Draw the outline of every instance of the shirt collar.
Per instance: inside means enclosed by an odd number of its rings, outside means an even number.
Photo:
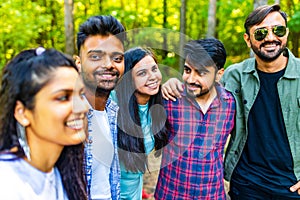
[[[285,72],[283,76],[283,77],[291,79],[300,78],[300,69],[299,71],[298,66],[295,62],[296,58],[295,57],[290,51],[287,47],[284,52],[285,56],[289,57]],[[245,73],[253,73],[257,71],[256,68],[256,63],[255,58],[250,58],[246,60],[245,59],[246,65],[245,69],[242,71]]]
[[[215,98],[210,106],[213,107],[219,106],[220,104],[220,100],[222,101],[226,101],[230,99],[230,93],[228,92],[226,92],[225,88],[221,86],[222,85],[217,82],[216,81],[215,85],[217,93],[217,97]],[[187,96],[186,88],[184,86],[184,90],[181,95],[187,99],[193,104],[197,107],[199,107],[200,108],[198,104],[194,98],[191,98]]]

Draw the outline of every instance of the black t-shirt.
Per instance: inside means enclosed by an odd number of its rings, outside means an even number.
[[[234,171],[232,179],[243,184],[249,184],[256,188],[258,188],[271,193],[281,195],[288,197],[300,197],[297,193],[293,193],[289,191],[290,186],[294,185],[297,181],[297,180],[293,172],[293,162],[282,113],[277,87],[277,81],[284,75],[284,70],[274,73],[267,73],[260,71],[258,71],[260,82],[260,90],[252,108],[250,110],[248,122],[248,128],[249,132],[246,144],[244,148],[240,159],[237,166]]]

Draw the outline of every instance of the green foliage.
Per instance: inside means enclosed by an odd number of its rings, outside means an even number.
[[[2,28],[0,30],[0,66],[2,66],[10,60],[15,55],[24,49],[35,48],[39,46],[50,47],[54,47],[58,49],[64,49],[64,41],[63,32],[64,28],[63,23],[63,13],[58,13],[61,9],[61,5],[57,6],[55,4],[56,2],[52,2],[50,7],[36,1],[22,0],[16,0],[14,1],[9,1],[1,2],[0,12],[1,14],[1,19],[0,24]],[[57,15],[55,20],[55,15]]]
[[[288,24],[289,30],[292,31],[299,33],[300,33],[300,6],[298,3],[295,7],[295,9],[294,13],[291,17]]]
[[[116,16],[125,26],[128,31],[129,35],[130,44],[127,48],[138,45],[152,47],[157,53],[161,64],[178,71],[178,66],[180,55],[179,39],[180,15],[181,0],[166,0],[164,5],[164,1],[158,0],[137,0],[133,1],[127,0],[74,0],[74,22],[75,32],[77,32],[80,24],[85,21],[88,17],[99,14]],[[36,47],[42,45],[48,48],[53,47],[63,51],[65,48],[64,25],[64,0],[0,0],[0,69],[6,63],[15,55],[24,49]],[[226,66],[232,63],[240,61],[249,56],[249,50],[243,39],[244,30],[243,26],[245,18],[253,9],[253,0],[217,0],[217,17],[216,37],[222,41],[226,48],[228,55]],[[209,1],[186,1],[186,39],[197,39],[205,37],[208,25],[208,13]],[[281,0],[282,9],[288,11],[290,32],[300,33],[300,11],[299,0]],[[165,73],[171,73],[168,69]],[[270,0],[269,3],[274,3]]]

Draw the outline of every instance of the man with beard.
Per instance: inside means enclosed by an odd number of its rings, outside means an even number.
[[[226,52],[222,43],[218,39],[211,38],[189,41],[184,48],[184,54],[185,60],[184,71],[182,76],[185,88],[182,94],[183,97],[175,101],[166,101],[165,106],[167,113],[167,128],[169,137],[168,144],[163,151],[162,163],[155,194],[155,199],[181,199],[222,200],[226,199],[223,178],[223,159],[224,147],[228,136],[234,127],[235,105],[233,96],[217,83],[216,79],[218,70],[223,68],[226,60]]]
[[[228,67],[225,71],[221,81],[227,90],[233,94],[236,100],[237,110],[235,128],[231,135],[225,158],[225,179],[230,180],[230,195],[232,200],[239,199],[245,200],[292,199],[300,199],[300,101],[300,61],[286,48],[288,33],[286,14],[280,10],[279,4],[268,6],[257,7],[247,18],[244,25],[245,29],[244,40],[253,51],[255,57]],[[163,91],[170,91],[180,85],[173,83],[172,87],[167,88]],[[170,98],[175,95],[174,91],[169,94],[163,93]]]
[[[123,57],[124,51],[124,42],[126,38],[125,30],[121,23],[112,16],[95,16],[90,18],[80,26],[77,36],[77,45],[79,54],[76,58],[76,64],[81,74],[85,87],[85,97],[90,106],[88,114],[88,130],[89,134],[85,149],[86,155],[86,174],[89,199],[116,200],[120,198],[120,172],[117,148],[117,115],[118,105],[109,98],[110,93],[115,87],[118,81],[123,74],[124,70],[124,61]]]
[[[236,99],[237,107],[236,125],[227,149],[225,161],[225,178],[230,181],[230,195],[232,200],[238,199],[249,200],[255,199],[259,200],[278,199],[300,199],[300,127],[300,61],[286,48],[288,35],[289,31],[287,27],[287,17],[285,13],[280,10],[280,6],[276,4],[271,6],[261,6],[254,10],[247,18],[244,25],[246,32],[244,35],[244,39],[248,46],[254,53],[254,57],[232,66],[225,70],[222,80],[226,89],[232,93]]]

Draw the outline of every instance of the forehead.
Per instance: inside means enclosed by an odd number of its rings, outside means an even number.
[[[83,44],[81,49],[82,53],[87,53],[92,50],[100,50],[104,52],[110,53],[117,52],[124,53],[124,48],[122,42],[116,37],[112,35],[102,36],[104,35],[92,35],[87,38]]]
[[[280,13],[275,11],[276,12],[272,12],[266,16],[266,18],[259,24],[253,26],[252,29],[255,29],[263,27],[271,27],[277,25],[281,25],[285,26],[285,21],[281,14]]]
[[[156,63],[154,59],[149,55],[147,55],[139,61],[134,67],[133,69],[137,68],[148,67],[153,67],[151,66],[156,65]]]
[[[66,91],[78,92],[82,90],[83,90],[83,84],[80,78],[78,73],[75,69],[68,67],[59,67],[52,71],[51,76],[48,83],[42,87],[35,97],[36,101],[35,103],[35,107],[37,107],[41,106],[45,107],[45,101],[47,101],[53,97],[61,92]]]
[[[48,91],[61,90],[66,89],[70,90],[77,89],[84,86],[83,85],[83,84],[78,73],[74,68],[68,67],[60,67],[53,70],[53,71],[51,75],[50,81],[45,85],[43,89]]]

